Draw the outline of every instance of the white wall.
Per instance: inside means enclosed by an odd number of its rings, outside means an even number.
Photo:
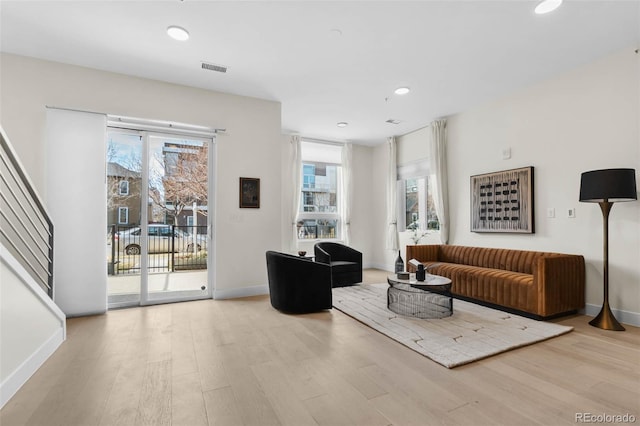
[[[128,76],[6,54],[2,54],[0,62],[0,122],[11,139],[19,156],[38,190],[46,198],[50,188],[45,177],[45,105],[149,119],[173,121],[227,129],[226,133],[217,137],[216,196],[216,291],[217,297],[227,297],[265,291],[266,285],[265,249],[281,246],[281,159],[280,154],[281,128],[280,103],[214,92]],[[261,178],[261,209],[238,209],[238,180],[240,176]]]
[[[4,247],[0,245],[0,405],[0,409],[56,349],[65,340],[66,328],[64,314],[57,308],[22,267]]]
[[[371,218],[375,231],[372,230],[372,265],[379,269],[393,271],[393,267],[397,252],[386,250],[386,234],[388,226],[386,215],[386,179],[388,167],[388,147],[386,142],[373,148],[370,176],[371,184],[374,189],[371,197],[372,201]]]
[[[373,185],[371,179],[373,148],[367,146],[353,145],[352,158],[353,171],[352,180],[353,185],[352,198],[351,227],[351,241],[350,245],[363,253],[363,266],[366,268],[373,266],[372,246],[374,243],[374,229],[372,213],[374,209],[374,205],[372,199],[372,194],[380,189]]]

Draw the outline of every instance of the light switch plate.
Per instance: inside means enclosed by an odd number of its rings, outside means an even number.
[[[511,148],[503,148],[502,151],[502,159],[505,160],[510,159],[511,157]]]
[[[567,214],[568,214],[568,218],[575,218],[575,208],[569,208]]]
[[[547,208],[547,217],[550,218],[555,218],[555,209],[553,208]]]

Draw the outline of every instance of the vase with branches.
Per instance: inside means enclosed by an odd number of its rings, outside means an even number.
[[[427,235],[430,232],[426,231],[422,231],[419,226],[417,222],[415,222],[407,226],[407,230],[411,231],[410,236],[411,240],[413,241],[414,245],[417,245],[423,237]]]

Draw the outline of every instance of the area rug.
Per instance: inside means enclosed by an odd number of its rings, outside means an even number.
[[[528,345],[570,332],[574,328],[542,321],[538,321],[492,309],[456,299],[453,300],[453,315],[440,319],[419,319],[398,315],[387,309],[387,283],[333,288],[333,307],[415,351],[448,368],[459,366],[516,348]]]

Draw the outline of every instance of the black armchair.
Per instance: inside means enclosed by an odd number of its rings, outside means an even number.
[[[314,262],[308,259],[272,251],[267,251],[266,256],[268,279],[271,303],[274,308],[284,312],[293,313],[307,313],[332,308],[332,292],[331,269],[328,265]]]
[[[338,243],[326,242],[319,242],[314,245],[314,253],[316,263],[323,263],[331,266],[331,271],[333,287],[338,287],[350,285],[362,282],[362,253],[352,248]]]

